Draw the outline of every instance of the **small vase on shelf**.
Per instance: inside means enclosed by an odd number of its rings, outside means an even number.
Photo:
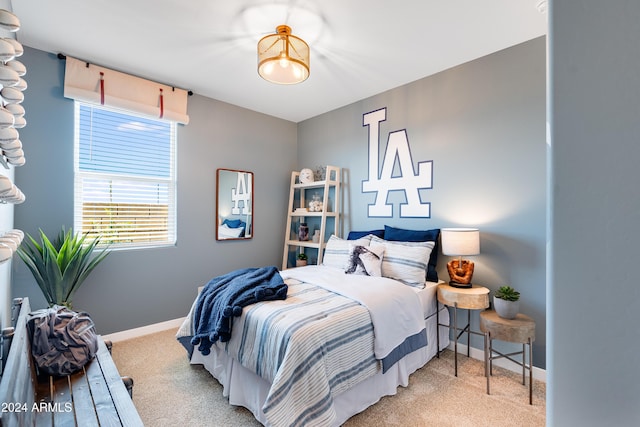
[[[309,237],[309,231],[308,227],[306,223],[302,223],[299,225],[298,234],[298,239],[301,241],[308,241]]]

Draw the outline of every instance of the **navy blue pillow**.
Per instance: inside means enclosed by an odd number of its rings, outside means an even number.
[[[243,222],[239,219],[233,220],[225,219],[222,224],[226,224],[229,228],[238,228],[242,226]]]
[[[384,238],[383,235],[384,237],[385,230],[381,229],[380,230],[364,231],[350,231],[348,235],[347,240],[356,240],[360,238],[364,237],[370,234],[372,234],[380,238]]]
[[[409,230],[396,228],[385,225],[384,234],[384,239],[390,241],[422,242],[427,241],[432,241],[436,243],[430,255],[426,277],[428,281],[434,282],[438,282],[437,267],[437,258],[439,247],[438,236],[439,238],[440,229],[423,230]]]

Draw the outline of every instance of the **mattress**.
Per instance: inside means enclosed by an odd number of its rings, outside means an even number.
[[[438,329],[435,316],[437,283],[427,282],[424,289],[415,289],[421,303],[425,317],[428,345],[409,354],[395,364],[385,373],[380,372],[333,398],[336,414],[335,426],[340,426],[349,418],[379,401],[383,396],[396,394],[398,386],[408,386],[410,374],[419,369],[437,354],[436,344],[437,342],[436,333]],[[262,408],[267,398],[271,386],[269,382],[258,376],[232,358],[219,346],[213,346],[209,355],[202,355],[196,348],[191,359],[191,364],[201,364],[223,385],[223,395],[228,397],[230,404],[244,407],[250,410],[256,419],[265,425],[268,424]],[[446,348],[449,343],[449,328],[439,327],[440,349]],[[445,307],[440,307],[440,322],[448,325],[449,313]]]
[[[435,282],[426,282],[424,289],[413,288],[417,294],[423,309],[424,317],[426,319],[431,316],[435,315],[437,295],[436,289],[439,283],[445,283],[441,281],[437,283]]]

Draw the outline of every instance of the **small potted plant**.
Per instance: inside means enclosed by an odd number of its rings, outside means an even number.
[[[519,303],[520,293],[510,286],[505,285],[496,290],[493,299],[494,309],[499,316],[506,319],[511,319],[515,318],[519,311]]]
[[[308,258],[306,254],[301,252],[297,255],[296,266],[297,267],[306,266]]]

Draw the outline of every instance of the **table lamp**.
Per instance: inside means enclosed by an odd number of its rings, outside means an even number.
[[[469,288],[472,286],[471,281],[474,269],[474,263],[469,260],[463,260],[462,256],[476,255],[480,253],[479,246],[479,230],[472,228],[442,228],[441,234],[442,251],[444,255],[460,257],[451,261],[447,264],[447,268],[450,278],[449,285],[454,287],[463,288]]]

